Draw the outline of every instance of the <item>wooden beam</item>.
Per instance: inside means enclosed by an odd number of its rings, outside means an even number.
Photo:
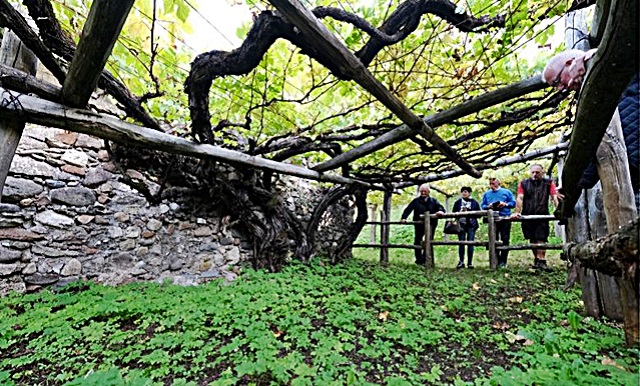
[[[541,75],[537,74],[530,78],[507,86],[474,98],[459,105],[424,118],[424,123],[433,128],[437,127],[481,110],[542,89],[549,86],[542,79]],[[372,153],[383,148],[417,135],[415,131],[407,125],[402,125],[371,141],[350,150],[312,168],[318,171],[331,170],[342,166],[352,161]]]
[[[250,167],[313,180],[324,181],[343,184],[356,184],[370,189],[385,190],[383,187],[357,180],[333,174],[326,174],[290,164],[282,163],[215,146],[204,144],[198,144],[188,140],[151,129],[124,122],[118,119],[82,109],[70,108],[63,105],[13,91],[0,87],[0,113],[2,117],[9,117],[23,119],[29,122],[46,126],[63,128],[71,131],[83,133],[129,145],[134,145],[157,150],[194,157],[216,159],[227,163],[244,165]]]
[[[490,164],[477,164],[476,167],[479,170],[483,170],[496,169],[503,166],[524,162],[542,157],[568,148],[570,143],[566,142],[551,147],[537,150],[524,154],[505,158]],[[462,175],[461,171],[450,171],[444,173],[428,175],[422,178],[417,178],[415,181],[394,185],[394,188],[402,188],[414,185],[436,181],[444,180]]]
[[[27,73],[0,63],[0,86],[5,88],[15,90],[24,93],[33,93],[47,100],[56,101],[59,99],[61,91],[61,87],[39,79]]]
[[[469,175],[479,177],[480,173],[459,155],[456,151],[434,132],[435,131],[416,115],[377,80],[352,52],[347,49],[337,38],[330,33],[318,19],[297,0],[269,0],[272,4],[298,28],[309,40],[314,42],[318,51],[324,53],[330,62],[335,63],[342,75],[354,80],[374,96],[403,122],[426,140]]]
[[[45,44],[33,30],[22,15],[19,10],[15,9],[7,0],[0,0],[0,27],[5,26],[9,28],[17,35],[21,42],[27,46],[60,83],[64,82],[65,74],[57,60]]]
[[[65,104],[75,107],[85,107],[91,95],[95,89],[103,69],[123,26],[127,16],[135,0],[94,0],[82,32],[80,40],[69,69],[68,75],[63,85],[62,98]]]
[[[8,175],[14,154],[20,140],[25,124],[24,120],[3,113],[0,117],[0,200],[1,202],[4,184]],[[12,32],[6,31],[2,39],[2,43],[0,47],[0,63],[15,66],[20,69],[35,74],[37,61],[33,53],[24,46],[16,35]]]
[[[585,76],[586,81],[581,89],[577,112],[561,184],[565,197],[556,211],[556,216],[563,220],[572,215],[581,192],[579,182],[585,169],[594,157],[615,110],[620,96],[638,69],[638,0],[612,0],[611,7],[602,42],[596,54],[592,60],[593,64]]]

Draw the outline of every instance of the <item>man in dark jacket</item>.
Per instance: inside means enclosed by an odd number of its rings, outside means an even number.
[[[640,106],[639,81],[639,77],[637,73],[623,93],[618,104],[618,108],[623,135],[626,147],[632,186],[633,190],[636,195],[636,208],[640,210],[638,200],[640,188],[640,160],[639,153],[640,131],[640,125],[639,110]],[[584,189],[591,189],[599,180],[597,169],[593,161],[587,168],[584,173],[579,184]]]
[[[555,183],[552,180],[544,178],[544,174],[542,166],[538,164],[533,164],[530,168],[531,178],[521,181],[518,187],[516,201],[516,208],[510,218],[518,218],[522,215],[549,215],[549,199],[552,200],[554,207],[557,207],[558,201]],[[522,222],[522,229],[525,239],[529,239],[532,244],[547,243],[550,231],[549,222],[546,220],[532,220]],[[546,256],[546,251],[543,249],[533,249],[534,259],[534,263],[533,268],[545,271],[549,271],[552,269],[547,265]]]
[[[428,184],[424,184],[419,187],[419,197],[415,198],[404,210],[401,217],[401,222],[406,222],[409,215],[413,212],[413,221],[421,221],[423,220],[419,217],[427,212],[431,214],[441,215],[444,214],[445,208],[434,198],[430,197],[430,189]],[[424,236],[424,225],[420,224],[414,224],[415,237],[414,238],[414,245],[422,245],[422,241]],[[426,261],[426,257],[423,249],[415,249],[415,262],[420,265],[424,265]],[[431,231],[431,239],[433,238],[437,224],[437,219],[435,218],[430,219]]]

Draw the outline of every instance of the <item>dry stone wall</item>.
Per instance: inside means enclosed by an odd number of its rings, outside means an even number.
[[[43,286],[60,285],[80,279],[89,279],[108,284],[116,284],[137,280],[170,280],[177,284],[192,285],[218,277],[234,280],[240,263],[250,258],[251,246],[241,230],[234,226],[231,218],[219,215],[213,207],[204,211],[190,191],[173,190],[160,204],[152,205],[130,184],[143,184],[153,193],[160,187],[138,170],[119,170],[105,149],[103,141],[89,136],[55,129],[27,126],[13,161],[0,204],[0,293],[33,291]],[[319,198],[318,187],[298,180],[286,200],[303,221],[308,221],[314,204]],[[350,221],[352,212],[348,204],[343,204],[339,222],[325,221],[319,245],[321,249],[328,250],[342,237],[342,226]]]

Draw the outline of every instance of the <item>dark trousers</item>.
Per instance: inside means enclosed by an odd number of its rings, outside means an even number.
[[[503,242],[503,246],[509,245],[511,226],[511,222],[505,221],[496,222],[496,235],[497,241],[499,240]],[[508,250],[497,250],[496,253],[498,260],[498,265],[507,265]]]
[[[462,228],[462,232],[458,233],[458,239],[461,241],[475,241],[475,236],[476,230],[472,228]],[[468,245],[467,248],[468,261],[468,265],[472,265],[473,256],[474,252],[474,245]],[[459,245],[459,262],[462,263],[464,262],[465,249],[465,245]]]
[[[415,236],[414,237],[414,245],[419,245],[423,248],[423,243],[424,231],[425,230],[424,225],[414,225]],[[415,260],[416,264],[426,264],[426,254],[424,248],[414,249],[415,255]],[[435,225],[432,225],[431,230],[431,241],[435,233],[436,227]]]

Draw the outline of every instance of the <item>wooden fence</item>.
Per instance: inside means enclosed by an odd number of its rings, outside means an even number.
[[[417,249],[422,249],[426,251],[426,269],[435,267],[433,249],[433,245],[470,245],[484,247],[489,251],[490,269],[496,269],[498,265],[497,251],[504,250],[555,249],[561,250],[564,245],[543,243],[510,245],[504,246],[497,239],[496,222],[511,221],[509,222],[538,220],[553,221],[557,220],[553,215],[528,215],[513,219],[499,216],[497,211],[490,210],[446,213],[438,217],[427,212],[423,217],[423,221],[384,221],[372,221],[365,223],[371,225],[381,225],[380,244],[354,244],[353,248],[380,248],[380,262],[388,262],[388,250],[392,248]],[[437,241],[431,239],[431,223],[427,220],[434,218],[442,219],[472,217],[478,218],[485,217],[488,225],[488,241],[447,241]],[[425,229],[425,237],[422,245],[400,244],[389,244],[389,237],[390,225],[423,225]]]

